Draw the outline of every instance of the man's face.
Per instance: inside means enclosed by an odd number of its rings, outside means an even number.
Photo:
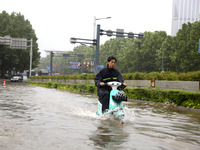
[[[113,59],[109,62],[110,61],[107,62],[108,66],[108,68],[114,68],[114,67],[116,63],[115,59]]]

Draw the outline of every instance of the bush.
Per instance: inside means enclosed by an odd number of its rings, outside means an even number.
[[[185,91],[175,90],[171,90],[167,91],[154,89],[141,89],[143,88],[130,89],[126,88],[125,91],[128,98],[135,99],[150,101],[166,103],[170,103],[178,106],[182,106],[190,108],[195,108],[200,109],[200,93],[191,92]]]

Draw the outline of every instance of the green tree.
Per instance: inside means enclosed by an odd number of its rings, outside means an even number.
[[[115,39],[111,39],[105,42],[105,44],[101,45],[100,48],[100,56],[99,61],[100,59],[100,64],[106,66],[107,64],[107,58],[110,56],[115,56],[117,58],[118,62],[116,66],[116,68],[118,68],[121,72],[123,61],[124,63],[125,53],[126,53],[125,48],[126,39],[125,38],[121,40]]]
[[[198,51],[199,42],[200,34],[200,22],[198,21],[194,23],[183,24],[181,30],[180,28],[175,37],[170,37],[166,38],[165,45],[166,50],[171,52],[168,54],[169,59],[167,60],[169,65],[169,70],[171,71],[180,72],[184,72],[195,71],[200,70],[200,57]]]
[[[199,21],[194,23],[183,24],[182,29],[178,31],[177,35],[176,37],[179,43],[178,46],[178,50],[177,59],[180,60],[179,69],[180,72],[184,72],[195,71],[200,69],[200,58],[198,52],[198,44],[200,36],[200,23]]]
[[[162,45],[164,41],[167,36],[166,32],[164,31],[157,31],[153,32],[144,32],[145,38],[142,44],[141,45],[140,55],[141,59],[139,64],[141,65],[140,68],[141,68],[140,71],[143,72],[161,71],[162,63]]]
[[[25,38],[28,40],[33,39],[33,61],[32,66],[33,68],[37,66],[39,62],[40,56],[40,52],[38,52],[38,48],[37,39],[35,32],[32,26],[28,20],[25,20],[24,16],[20,13],[16,13],[14,12],[10,15],[5,11],[3,11],[0,15],[0,36],[3,37],[7,35],[17,38]],[[1,64],[0,62],[1,70],[1,76],[7,72],[8,71],[10,72],[14,70],[17,72],[23,72],[23,70],[28,70],[30,66],[30,48],[27,48],[27,50],[24,50],[10,49],[9,46],[0,45],[0,56]]]
[[[139,71],[140,68],[139,67],[140,58],[139,55],[140,45],[141,41],[138,39],[130,39],[127,38],[126,37],[125,42],[121,47],[121,52],[118,59],[120,60],[119,68],[122,73],[126,73]]]
[[[180,60],[177,59],[177,57],[178,53],[177,55],[178,50],[177,52],[178,47],[177,45],[178,42],[176,37],[169,36],[168,35],[163,43],[164,53],[164,70],[167,71],[171,71],[178,72],[179,68]]]

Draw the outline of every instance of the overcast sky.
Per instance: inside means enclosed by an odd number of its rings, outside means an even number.
[[[43,50],[56,50],[69,51],[73,50],[73,47],[78,46],[78,44],[74,45],[69,42],[71,37],[93,39],[94,23],[94,17],[99,18],[111,17],[111,19],[98,20],[96,23],[101,25],[101,29],[107,30],[110,29],[116,31],[116,29],[124,29],[125,32],[131,32],[136,33],[148,31],[154,32],[155,31],[166,31],[169,36],[171,33],[172,9],[173,0],[0,0],[0,13],[4,10],[10,14],[14,12],[20,13],[25,16],[25,19],[28,19],[31,23],[35,31],[38,38],[39,50],[42,54],[41,56],[46,56],[46,52]],[[100,39],[102,44],[110,38],[104,35]]]

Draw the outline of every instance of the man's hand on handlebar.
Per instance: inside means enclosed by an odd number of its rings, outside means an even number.
[[[100,86],[104,86],[105,83],[104,82],[100,82]]]
[[[125,83],[123,83],[123,86],[127,86],[127,84]]]
[[[126,88],[127,84],[125,83],[124,82],[121,86],[122,91],[124,88]]]

